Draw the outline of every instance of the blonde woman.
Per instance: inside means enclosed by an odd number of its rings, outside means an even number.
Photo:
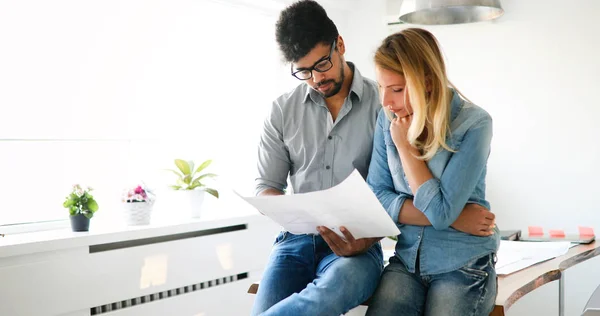
[[[486,167],[492,135],[492,119],[486,111],[464,99],[448,80],[444,63],[436,38],[426,30],[413,28],[404,30],[385,39],[375,55],[376,72],[383,109],[379,114],[374,137],[374,146],[367,181],[389,214],[401,229],[394,255],[385,269],[367,314],[380,316],[391,315],[488,315],[493,308],[496,294],[495,254],[499,245],[499,236],[496,226],[490,222],[482,225],[481,230],[489,233],[478,236],[458,231],[452,226],[466,205],[475,205],[490,208],[485,196]]]

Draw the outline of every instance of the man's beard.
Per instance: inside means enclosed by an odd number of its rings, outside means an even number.
[[[344,82],[344,77],[345,79],[344,72],[344,68],[342,63],[341,68],[341,78],[339,82],[336,82],[336,81],[332,79],[321,82],[315,87],[316,91],[322,94],[324,98],[328,98],[333,96],[337,94],[341,89]],[[327,93],[323,93],[317,89],[321,86],[328,84],[329,83],[333,83],[332,89],[328,92]]]

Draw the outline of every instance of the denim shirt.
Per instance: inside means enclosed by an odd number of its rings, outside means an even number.
[[[367,182],[392,219],[396,222],[401,231],[396,246],[396,255],[407,267],[414,274],[418,255],[420,264],[419,269],[422,275],[438,274],[456,270],[474,259],[497,251],[499,244],[499,232],[497,228],[494,235],[487,237],[472,236],[449,227],[458,217],[467,203],[476,203],[490,209],[489,203],[485,198],[485,181],[487,160],[489,155],[492,135],[492,120],[489,114],[482,108],[462,100],[454,90],[451,105],[451,115],[450,134],[447,138],[447,143],[455,152],[440,149],[427,163],[433,177],[420,186],[413,195],[407,180],[396,148],[390,134],[390,122],[383,111],[379,112],[374,138],[373,152],[368,174]],[[412,199],[415,207],[424,213],[433,226],[417,226],[398,223],[399,212],[406,199]]]

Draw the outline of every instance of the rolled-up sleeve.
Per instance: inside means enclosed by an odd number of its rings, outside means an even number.
[[[386,146],[384,138],[383,125],[387,119],[381,110],[377,120],[374,136],[374,142],[370,165],[367,179],[367,183],[393,221],[398,224],[400,210],[406,199],[412,197],[405,194],[399,194],[395,189],[388,163]]]
[[[472,194],[485,170],[490,151],[492,135],[492,120],[490,116],[486,115],[470,128],[465,134],[457,152],[453,153],[440,179],[433,178],[422,184],[417,190],[413,202],[415,207],[423,212],[435,229],[440,230],[447,229],[459,216]]]
[[[287,186],[287,179],[290,169],[290,162],[289,153],[283,141],[283,113],[281,108],[277,102],[274,102],[270,112],[265,121],[258,148],[258,157],[257,164],[258,174],[255,180],[255,194],[258,195],[263,191],[270,188],[278,190],[283,192]]]

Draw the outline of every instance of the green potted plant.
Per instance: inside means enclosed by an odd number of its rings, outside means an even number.
[[[100,208],[90,192],[94,189],[90,187],[83,188],[78,184],[73,185],[71,193],[66,198],[63,204],[63,206],[69,210],[71,225],[73,231],[88,231],[90,220],[94,215],[94,213]]]
[[[210,178],[216,177],[216,175],[212,173],[202,173],[212,162],[212,160],[207,160],[202,163],[195,169],[195,165],[193,161],[187,161],[180,159],[175,159],[175,164],[178,170],[168,169],[177,176],[176,183],[175,185],[171,185],[170,188],[180,192],[190,209],[191,215],[193,217],[199,217],[201,209],[205,196],[205,192],[210,194],[219,199],[219,195],[218,191],[207,186],[204,181]]]

